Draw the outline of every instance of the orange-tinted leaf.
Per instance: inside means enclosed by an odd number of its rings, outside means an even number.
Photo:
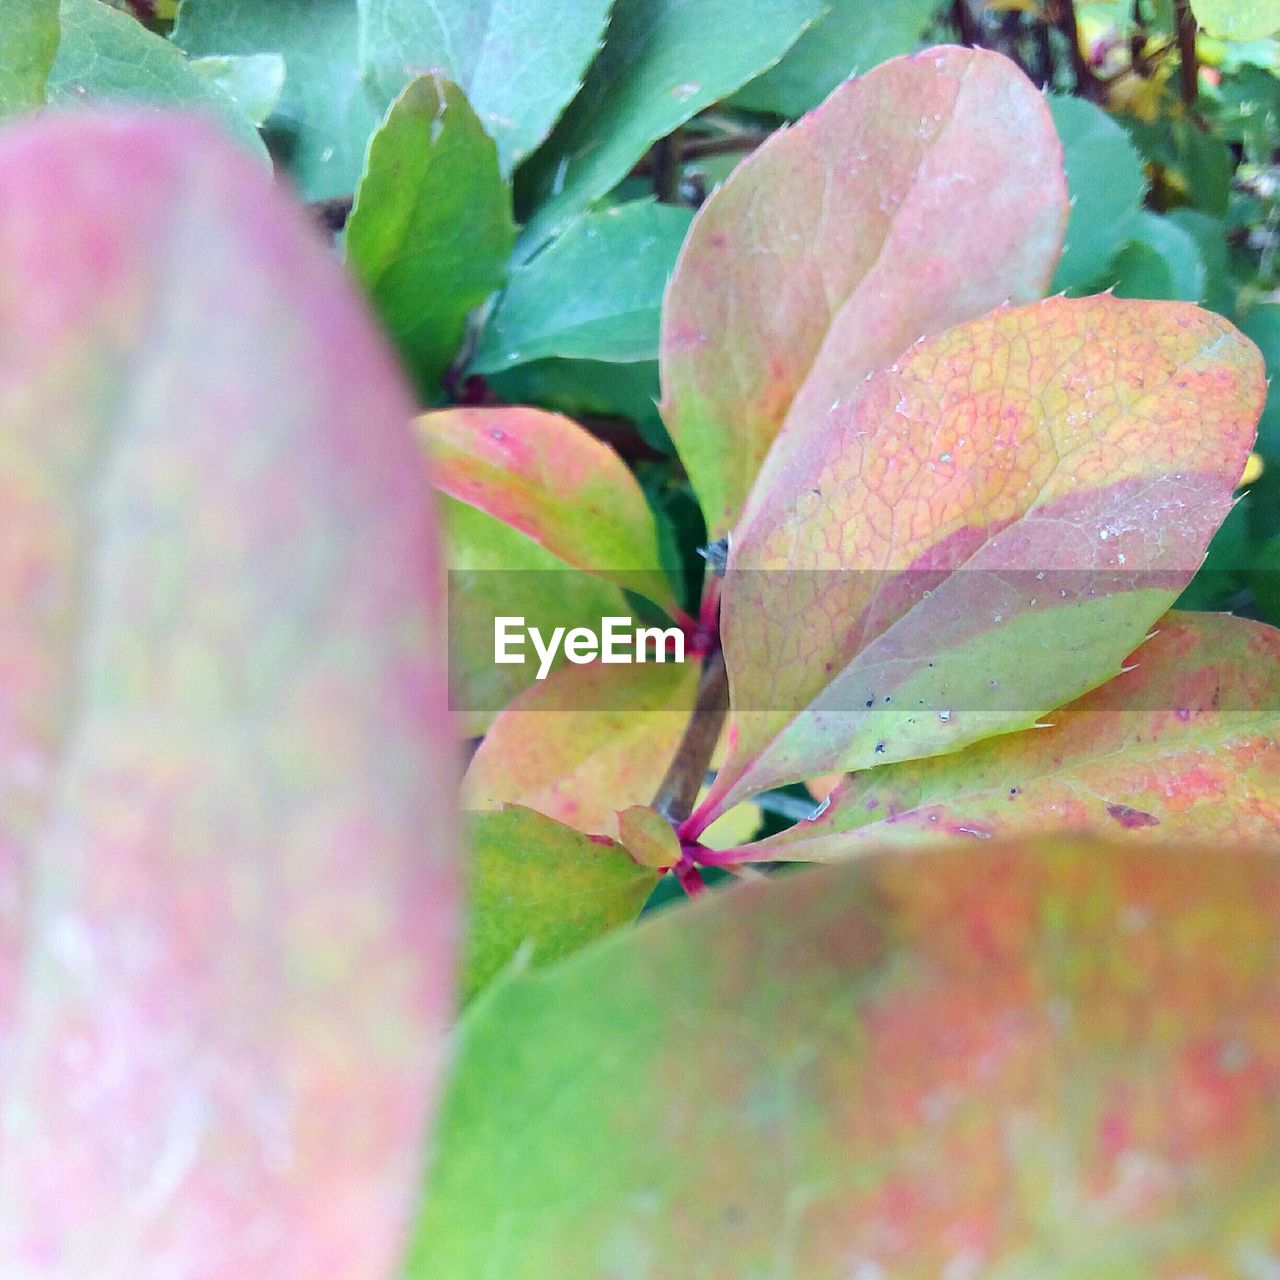
[[[1264,1275],[1280,1249],[1280,857],[1207,846],[1173,849],[1065,843],[967,846],[933,854],[872,856],[851,865],[773,878],[658,915],[551,970],[508,984],[466,1022],[437,1141],[437,1158],[408,1273],[412,1280],[492,1275],[507,1280],[612,1280],[628,1273],[656,1280],[956,1280],[961,1277],[1060,1280],[1239,1280]]]
[[[775,435],[785,425],[810,423],[873,371],[887,365],[919,337],[981,315],[1007,300],[1027,302],[1042,295],[1054,272],[1068,215],[1058,136],[1043,97],[1011,61],[987,51],[940,47],[912,58],[898,58],[836,89],[824,104],[792,128],[774,134],[702,207],[691,229],[667,295],[662,332],[663,414],[703,506],[712,537],[729,530]]]
[[[498,715],[471,762],[463,783],[464,806],[471,809],[495,809],[509,803],[527,806],[586,832],[617,835],[617,810],[650,803],[673,757],[694,704],[698,679],[698,664],[567,665],[523,693]]]
[[[669,583],[662,569],[653,517],[639,485],[618,454],[566,417],[530,407],[456,408],[425,414],[416,422],[434,464],[433,478],[439,490],[495,517],[521,532],[571,567],[585,570],[650,598],[673,613],[676,608]]]
[[[387,1280],[400,1248],[452,998],[454,909],[451,773],[431,500],[409,427],[412,403],[328,250],[253,164],[190,123],[80,116],[43,119],[0,136],[0,1050],[0,1272],[25,1280],[295,1277],[299,1280]]]
[[[1249,843],[1270,844],[1280,839],[1280,630],[1226,615],[1172,614],[1160,621],[1158,635],[1137,650],[1126,673],[1052,715],[1053,727],[995,738],[951,755],[866,771],[844,781],[820,816],[750,848],[761,859],[823,860],[853,856],[868,848],[919,846],[948,835],[975,838],[1029,836],[1049,831],[1129,835],[1152,842],[1200,840],[1217,848]]]
[[[1200,566],[1210,536],[1225,516],[1253,440],[1266,385],[1258,350],[1224,320],[1187,304],[1120,300],[1105,296],[1006,308],[917,345],[895,365],[872,377],[791,443],[791,452],[753,493],[731,548],[723,596],[722,626],[733,710],[729,755],[698,821],[757,790],[825,772],[861,769],[951,751],[984,737],[1020,728],[1109,678]]]
[[[517,617],[549,638],[558,626],[566,630],[583,626],[599,631],[602,618],[627,616],[632,612],[621,589],[607,580],[570,567],[532,539],[483,510],[438,493],[444,550],[448,569],[449,691],[459,731],[469,737],[484,733],[495,716],[523,690],[536,683],[541,663],[525,644],[525,663],[495,663],[495,631],[499,617]],[[557,669],[565,663],[564,645],[558,647],[553,665]]]

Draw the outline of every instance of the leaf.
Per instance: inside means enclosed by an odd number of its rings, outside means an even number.
[[[468,900],[469,910],[463,979],[463,1001],[469,1001],[508,966],[543,966],[575,952],[594,939],[636,919],[660,877],[656,871],[638,865],[617,842],[598,836],[589,836],[526,808],[509,806],[498,811],[470,815],[471,854]]]
[[[1248,546],[1249,560],[1247,579],[1254,599],[1253,606],[1259,616],[1274,624],[1280,620],[1280,538],[1273,536],[1258,544]]]
[[[837,1277],[1036,1277],[1040,1280],[1249,1275],[1247,1259],[1272,1257],[1280,1223],[1280,1061],[1276,1035],[1280,988],[1280,875],[1273,853],[1064,843],[964,847],[912,857],[889,855],[731,889],[691,908],[667,910],[555,967],[498,989],[465,1020],[436,1146],[437,1157],[406,1273],[412,1279],[490,1275],[509,1280],[611,1280],[616,1276],[833,1280]]]
[[[761,789],[826,772],[855,770],[952,751],[985,737],[1031,726],[1040,716],[1108,680],[1199,567],[1211,535],[1226,515],[1251,446],[1266,387],[1257,350],[1223,319],[1184,304],[1125,301],[1103,296],[1002,309],[915,346],[899,363],[874,376],[794,442],[788,463],[752,495],[731,547],[723,593],[722,635],[731,691],[733,745],[698,821]]]
[[[1178,166],[1185,175],[1191,202],[1199,208],[1218,217],[1227,216],[1237,159],[1224,140],[1205,132],[1190,120],[1178,120],[1173,123],[1172,135],[1176,148]]]
[[[276,54],[263,53],[238,56],[214,56],[192,59],[189,64],[192,69],[209,80],[230,99],[244,116],[256,126],[262,126],[277,108],[284,87],[285,67],[283,58]]]
[[[640,487],[617,454],[567,418],[527,407],[446,409],[423,415],[417,421],[419,433],[434,463],[433,478],[439,490],[512,526],[573,568],[582,569],[642,595],[674,613],[677,608],[661,564],[653,518]]]
[[[582,88],[539,153],[531,159],[521,185],[532,213],[521,236],[518,253],[523,260],[560,232],[578,214],[619,184],[649,147],[777,61],[824,8],[822,0],[754,0],[748,13],[738,0],[615,0],[603,48],[591,67]],[[713,38],[710,33],[730,33],[732,38]]]
[[[498,809],[509,802],[522,805],[589,833],[618,836],[616,811],[651,802],[674,755],[694,706],[698,675],[697,662],[654,664],[565,666],[519,696],[498,715],[473,758],[463,782],[463,803],[468,810]]]
[[[468,315],[502,285],[515,236],[510,189],[498,173],[495,148],[458,87],[436,76],[424,76],[412,82],[395,102],[370,143],[367,164],[345,229],[346,262],[366,289],[385,328],[395,342],[427,402],[441,398],[441,378],[462,344]]]
[[[1254,501],[1249,493],[1238,496],[1226,518],[1212,538],[1204,561],[1197,573],[1175,602],[1174,610],[1204,612],[1229,611],[1247,598],[1247,573],[1254,555],[1257,539],[1251,530]],[[1246,468],[1247,473],[1256,455],[1252,455]]]
[[[385,1280],[398,1252],[452,1002],[455,899],[452,806],[433,516],[408,423],[410,400],[335,262],[257,166],[194,123],[78,113],[48,116],[0,136],[0,388],[7,409],[0,439],[0,668],[5,674],[0,737],[0,1109],[0,1256],[25,1279],[277,1276]]]
[[[751,847],[758,860],[847,858],[870,848],[922,847],[947,835],[974,838],[1029,838],[1047,832],[1132,836],[1162,843],[1197,840],[1214,848],[1273,845],[1280,834],[1280,633],[1262,624],[1225,615],[1171,613],[1160,622],[1158,633],[1132,656],[1133,669],[1052,715],[1052,729],[1002,736],[947,756],[863,772],[844,781],[821,816]]]
[[[1192,9],[1199,23],[1213,36],[1238,41],[1262,39],[1280,30],[1280,0],[1192,0]]]
[[[495,664],[495,620],[499,617],[520,617],[549,637],[557,627],[599,626],[602,617],[627,615],[629,608],[621,591],[611,583],[570,567],[529,537],[483,511],[439,494],[449,586],[449,667],[451,702],[465,736],[482,734],[494,718],[517,694],[534,683],[539,669],[536,660],[520,665]],[[566,660],[561,647],[552,670],[558,670]]]
[[[53,107],[81,107],[111,102],[200,111],[216,120],[243,147],[265,160],[267,153],[252,122],[241,113],[234,102],[214,84],[191,68],[181,51],[169,41],[147,30],[132,16],[95,0],[60,0],[61,37],[47,83],[47,101]]]
[[[1240,325],[1242,330],[1259,348],[1265,360],[1269,381],[1268,404],[1260,425],[1259,449],[1268,460],[1280,460],[1280,387],[1275,383],[1280,370],[1280,305],[1265,303],[1251,307],[1241,318]]]
[[[933,0],[832,0],[827,12],[804,33],[778,64],[735,94],[735,104],[744,108],[795,118],[814,108],[845,79],[866,72],[894,56],[915,52],[938,7]]]
[[[1205,270],[1205,281],[1201,300],[1203,305],[1229,318],[1236,315],[1236,285],[1233,281],[1227,243],[1227,228],[1222,220],[1194,209],[1180,208],[1163,215],[1165,219],[1190,236],[1196,247],[1196,255]]]
[[[18,114],[38,107],[44,103],[46,81],[54,60],[59,40],[58,0],[0,0],[0,117]]]
[[[509,403],[534,404],[582,421],[593,417],[622,418],[634,422],[647,444],[665,454],[673,451],[657,410],[660,391],[657,360],[623,364],[553,358],[521,364],[485,379],[499,399]]]
[[[730,529],[776,434],[811,422],[918,338],[984,313],[1009,298],[1025,302],[1043,293],[1057,260],[1067,209],[1059,145],[1044,98],[1010,61],[986,51],[940,48],[915,58],[895,60],[838,89],[819,110],[789,130],[776,133],[736,170],[696,217],[667,296],[662,335],[663,416],[704,508],[712,538]]]
[[[286,166],[304,198],[312,200],[351,195],[362,173],[367,143],[381,117],[364,92],[355,58],[359,27],[355,0],[183,0],[173,39],[192,56],[278,54],[285,60],[286,76],[278,110],[270,121],[271,129],[284,152]]]
[[[1197,302],[1203,298],[1207,285],[1205,268],[1195,239],[1185,230],[1165,217],[1143,210],[1132,225],[1132,239],[1113,261],[1109,282],[1118,296],[1127,298],[1168,299]]]
[[[424,5],[418,0],[359,0],[361,57],[365,77],[379,103],[388,104],[415,74],[435,70],[460,86],[496,144],[504,176],[545,138],[581,83],[587,67],[601,43],[612,0],[436,0]]]
[[[1280,81],[1269,71],[1246,61],[1223,74],[1217,91],[1218,109],[1213,128],[1224,141],[1242,143],[1243,160],[1258,165],[1269,163],[1273,146],[1273,139],[1280,135]]]
[[[1080,98],[1053,95],[1048,100],[1063,147],[1071,209],[1062,256],[1051,286],[1053,292],[1089,292],[1105,274],[1109,263],[1129,238],[1147,185],[1141,160],[1124,129],[1097,105]]]
[[[691,220],[691,211],[647,201],[635,201],[582,216],[534,260],[517,267],[501,300],[487,325],[471,367],[488,374],[522,363],[552,357],[627,364],[657,359],[662,296]]]
[[[651,806],[636,804],[619,811],[617,817],[621,841],[635,861],[644,866],[663,872],[681,860],[681,846],[670,823]]]

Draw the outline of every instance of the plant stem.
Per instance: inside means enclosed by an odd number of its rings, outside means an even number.
[[[1101,88],[1081,47],[1078,19],[1074,0],[1059,0],[1058,18],[1057,25],[1067,42],[1077,95],[1096,102],[1102,98]]]
[[[1180,59],[1180,85],[1183,102],[1189,107],[1193,106],[1198,96],[1199,82],[1199,73],[1197,51],[1197,23],[1190,9],[1189,0],[1175,0],[1177,42]]]
[[[714,850],[699,845],[696,860],[701,865],[712,867],[739,867],[747,865],[754,861],[770,861],[768,854],[762,855],[750,845],[720,850]]]
[[[981,31],[969,6],[968,0],[953,0],[952,7],[952,19],[962,44],[968,47],[982,46]]]
[[[672,868],[673,873],[688,896],[693,897],[705,891],[706,887],[705,881],[692,861],[682,858],[682,860]]]
[[[693,711],[676,753],[654,797],[652,807],[676,827],[686,819],[692,811],[718,741],[728,709],[728,684],[722,651],[717,646],[704,660]]]
[[[677,203],[680,183],[680,172],[683,153],[682,142],[678,131],[659,140],[653,146],[650,153],[654,192],[660,202],[670,204]]]
[[[683,160],[691,160],[724,154],[743,153],[752,151],[764,142],[770,135],[764,132],[751,130],[723,136],[691,139],[684,144],[682,155]]]

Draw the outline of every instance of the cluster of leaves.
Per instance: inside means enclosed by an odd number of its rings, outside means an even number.
[[[1274,275],[1279,107],[1269,2],[1109,4],[792,0],[191,0],[173,7],[99,0],[0,0],[0,111],[51,110],[0,132],[0,672],[0,1261],[20,1277],[474,1277],[1265,1276],[1280,1253],[1280,873],[1271,853],[1280,825],[1280,591],[1269,586],[1280,527],[1264,360],[1280,359]],[[492,620],[513,613],[546,631],[631,612],[683,631],[691,664],[496,666]],[[447,567],[450,694],[472,744],[460,876],[443,655]],[[674,880],[694,895],[723,875],[753,881],[625,929]],[[211,114],[231,143],[189,123],[81,110],[113,100]],[[467,1006],[437,1127],[428,1130],[456,990]],[[265,176],[281,170],[337,241],[327,245]],[[759,873],[792,861],[848,864],[798,877]],[[947,25],[966,44],[917,48]]]

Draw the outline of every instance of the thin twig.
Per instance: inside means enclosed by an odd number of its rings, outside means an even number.
[[[679,130],[655,142],[650,152],[650,161],[655,194],[660,202],[670,204],[677,203],[683,150]]]
[[[753,130],[724,136],[690,139],[683,144],[682,156],[685,161],[689,161],[717,155],[750,152],[763,143],[771,135],[762,131]]]
[[[968,0],[953,0],[951,13],[953,21],[962,44],[969,47],[980,47],[982,43],[982,32],[969,6]]]
[[[1188,108],[1194,107],[1199,91],[1199,71],[1197,49],[1197,24],[1188,0],[1175,0],[1177,42],[1180,60],[1180,84],[1182,100]]]
[[[1067,42],[1075,84],[1076,95],[1098,102],[1103,96],[1097,80],[1081,45],[1078,17],[1074,0],[1059,0],[1057,26]]]
[[[654,797],[652,806],[675,827],[690,816],[707,772],[728,711],[728,684],[723,655],[718,646],[704,661],[693,711],[676,753]]]

